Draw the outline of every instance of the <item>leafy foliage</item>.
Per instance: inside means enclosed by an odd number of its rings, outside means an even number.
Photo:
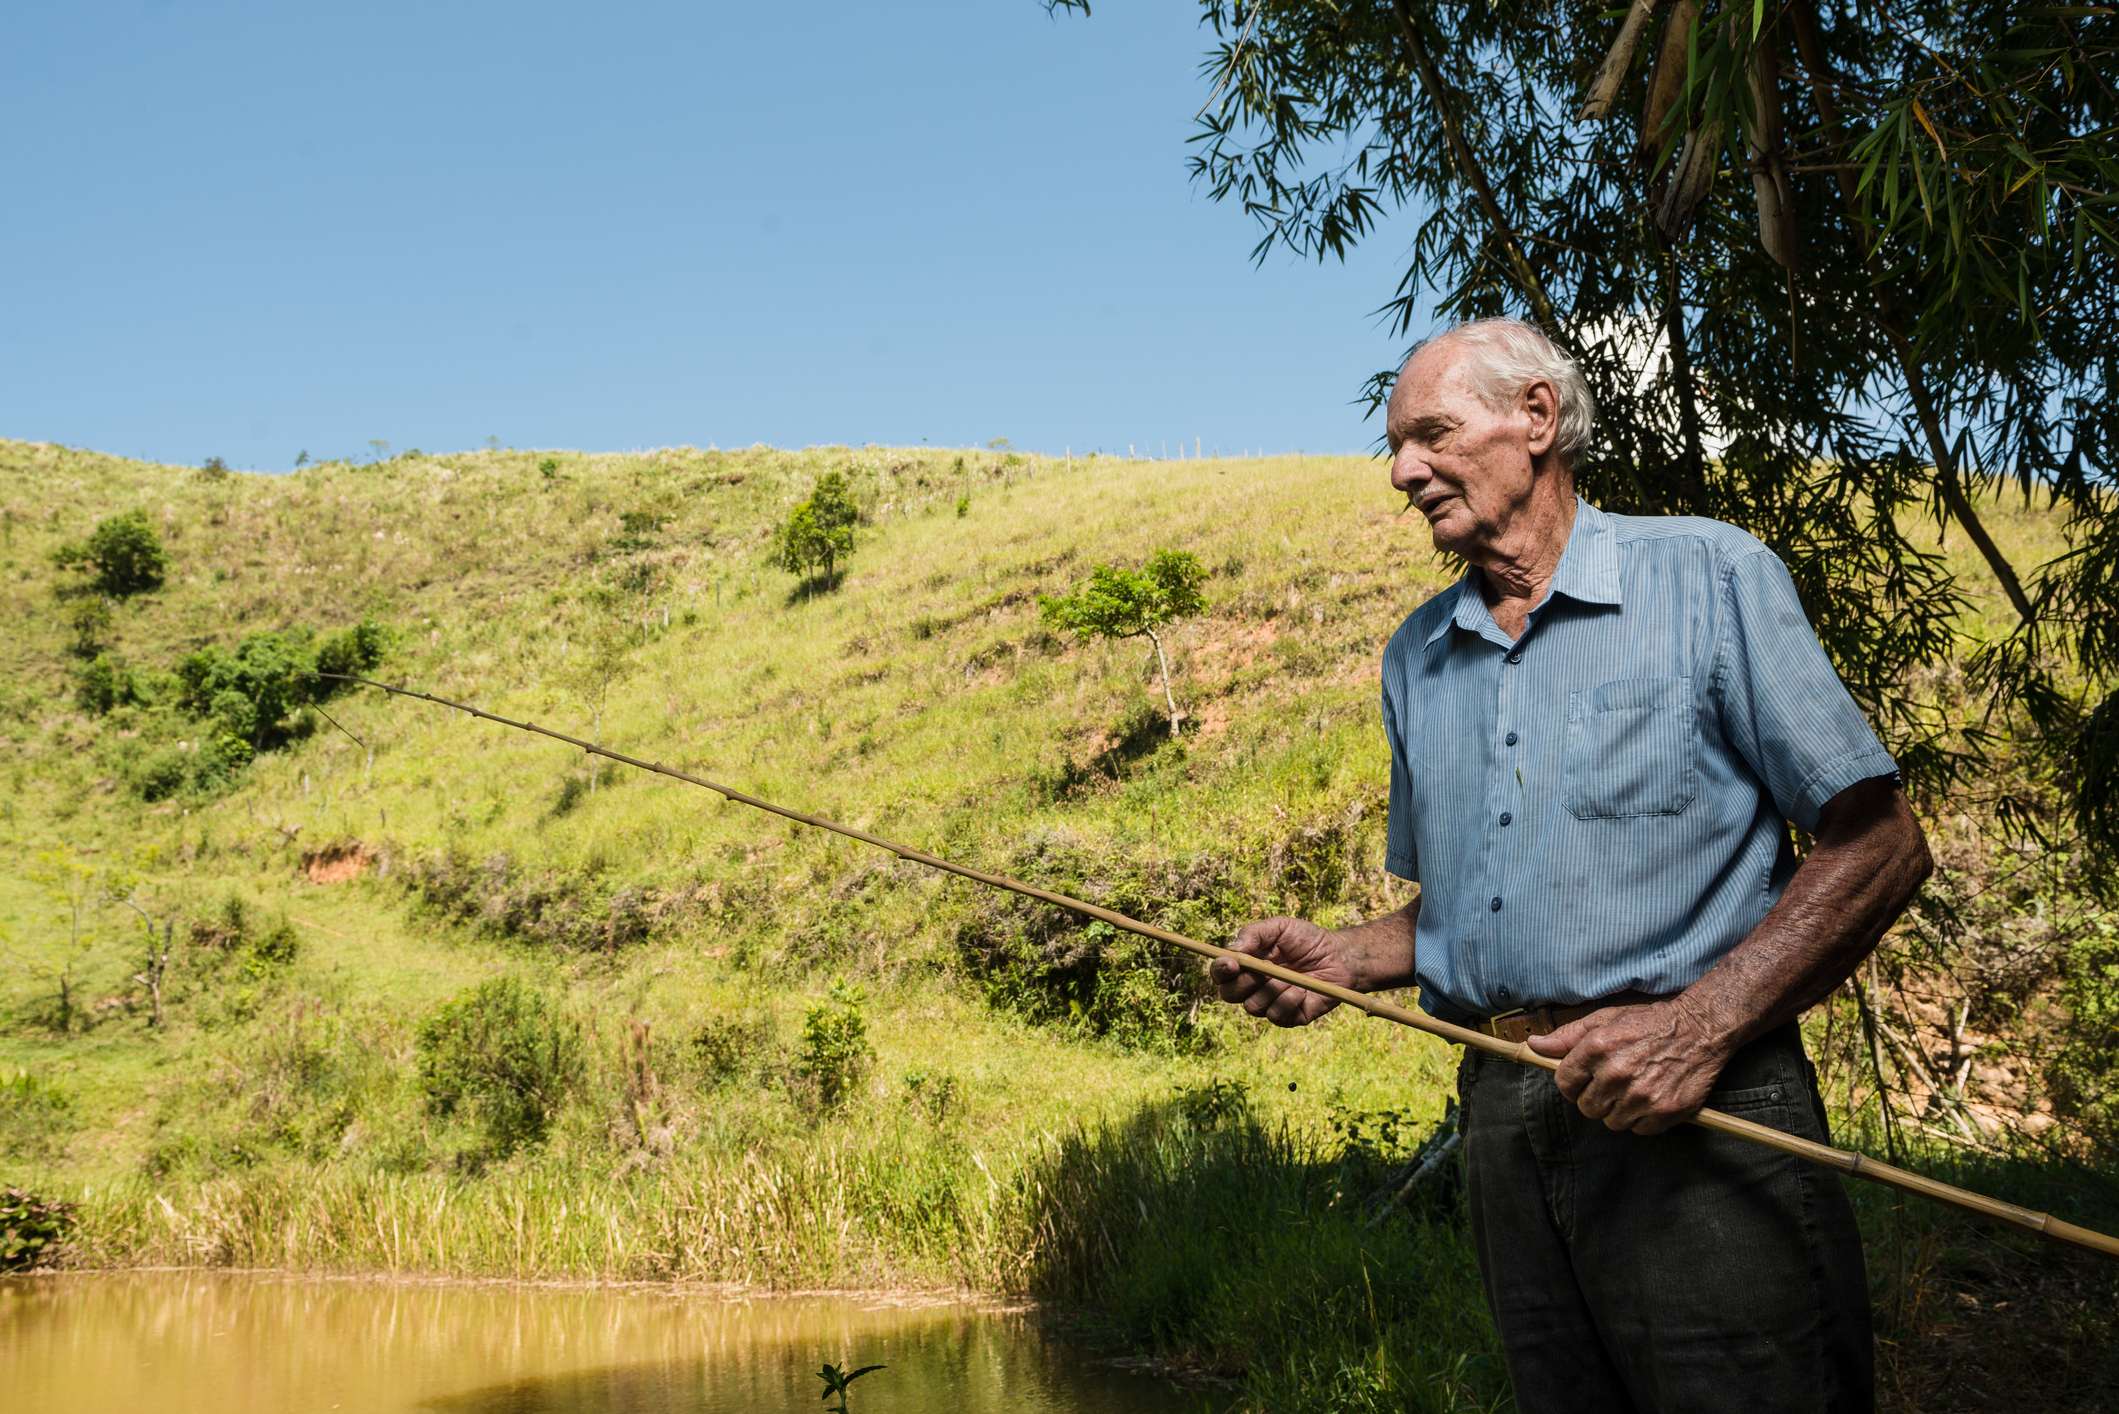
[[[811,1005],[806,1012],[801,1042],[796,1054],[796,1072],[812,1085],[819,1105],[827,1111],[841,1105],[859,1083],[874,1060],[874,1051],[867,1039],[867,1023],[862,1010],[866,998],[862,989],[835,979],[823,1001]]]
[[[500,1159],[543,1140],[562,1101],[583,1080],[584,1054],[578,1031],[558,1014],[544,995],[511,977],[499,976],[439,1005],[422,1021],[417,1036],[419,1082],[430,1112],[441,1117],[465,1115],[479,1123],[486,1144],[482,1157]]]
[[[91,572],[94,590],[117,599],[161,588],[169,569],[169,559],[158,532],[142,508],[99,521],[85,544],[65,544],[52,553],[53,562],[60,568],[85,568]]]
[[[0,1271],[26,1270],[54,1265],[63,1252],[65,1239],[75,1226],[74,1203],[44,1198],[12,1187],[0,1192]]]
[[[50,1157],[61,1147],[65,1135],[74,1127],[73,1106],[67,1091],[28,1071],[20,1069],[12,1077],[0,1078],[0,1154],[13,1159],[43,1160]]]
[[[2062,995],[2071,1017],[2064,1044],[2048,1068],[2056,1109],[2071,1116],[2112,1150],[2119,1153],[2119,929],[2105,919],[2090,936],[2076,941],[2067,958]]]
[[[824,1385],[823,1401],[828,1402],[835,1398],[840,1402],[827,1414],[848,1414],[848,1391],[854,1381],[864,1376],[888,1368],[882,1364],[873,1364],[848,1371],[837,1365],[826,1363],[820,1368],[819,1377]]]
[[[1746,527],[1786,560],[1827,649],[1918,789],[1939,790],[1981,763],[1991,737],[1951,734],[1909,672],[1949,658],[1966,589],[1913,534],[1922,519],[1954,520],[1984,557],[2021,623],[1979,666],[1998,710],[2027,712],[2102,847],[2119,846],[2119,777],[2099,703],[2119,659],[2119,503],[2109,494],[2119,433],[2119,233],[2113,54],[2119,19],[2101,7],[2026,9],[1993,1],[1765,7],[1740,0],[1641,7],[1630,45],[1616,45],[1625,12],[1585,0],[1418,6],[1407,0],[1201,0],[1216,88],[1202,115],[1192,173],[1217,199],[1239,201],[1264,228],[1256,250],[1339,257],[1400,211],[1422,213],[1390,312],[1402,332],[1423,318],[1527,314],[1581,359],[1600,403],[1602,433],[1577,472],[1585,495],[1616,512],[1708,515]],[[1993,545],[1974,504],[1981,473],[2065,505],[2071,551],[2025,575]],[[1372,405],[1386,395],[1394,369],[1370,381]]]
[[[264,631],[248,634],[232,652],[210,646],[185,656],[176,666],[180,706],[212,724],[229,757],[248,760],[248,754],[283,743],[293,732],[292,716],[304,705],[326,701],[348,685],[316,677],[317,673],[364,673],[380,662],[387,648],[387,630],[372,621],[365,621],[313,645],[305,634]]]
[[[1147,635],[1174,621],[1200,613],[1206,605],[1200,589],[1207,575],[1194,553],[1167,549],[1157,551],[1139,572],[1104,564],[1095,565],[1089,581],[1070,596],[1039,596],[1041,610],[1045,623],[1084,638],[1127,638]]]
[[[1159,631],[1173,622],[1202,613],[1207,605],[1200,591],[1207,573],[1194,553],[1165,548],[1154,553],[1139,572],[1102,563],[1095,566],[1088,582],[1070,595],[1038,597],[1042,618],[1047,624],[1085,639],[1148,637],[1154,642],[1170,712],[1172,734],[1178,730],[1179,714]]]
[[[121,706],[140,704],[146,699],[136,675],[123,657],[107,652],[100,652],[78,669],[76,681],[76,700],[84,711],[99,717]]]
[[[773,544],[775,562],[788,573],[803,574],[821,566],[827,585],[834,579],[837,562],[850,557],[854,549],[853,530],[860,517],[843,473],[833,471],[820,478],[808,499],[798,504],[776,531]]]

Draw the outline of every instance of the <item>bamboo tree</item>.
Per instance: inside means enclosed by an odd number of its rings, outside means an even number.
[[[1387,312],[1404,334],[1427,321],[1523,314],[1581,358],[1601,408],[1600,436],[1576,473],[1585,493],[1613,510],[1714,515],[1758,534],[1789,566],[1827,650],[1919,791],[1939,791],[1979,767],[1979,741],[1953,735],[1908,684],[1962,650],[1955,626],[1968,594],[1920,524],[1929,518],[1961,526],[2017,618],[2015,635],[1978,659],[1995,710],[2033,726],[2091,839],[2119,866],[2119,504],[2110,491],[2119,458],[2119,353],[2119,117],[2119,14],[2106,7],[2017,8],[1995,0],[1862,0],[1826,10],[1807,0],[1641,0],[1619,11],[1588,0],[1201,0],[1213,94],[1201,115],[1191,172],[1215,199],[1239,202],[1262,225],[1255,251],[1337,258],[1387,225],[1411,254]],[[1983,522],[1979,500],[2003,479],[2062,508],[2068,552],[2019,571]],[[1379,407],[1395,367],[1370,379],[1367,396]],[[1744,179],[1716,182],[1726,162]]]

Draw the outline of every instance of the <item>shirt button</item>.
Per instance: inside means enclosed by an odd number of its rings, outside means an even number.
[[[1500,911],[1503,906],[1503,901],[1498,895],[1490,900],[1490,910],[1494,912]]]
[[[1498,999],[1505,1001],[1511,999],[1511,995],[1510,991],[1507,987],[1503,986],[1496,989],[1496,995]]]
[[[1504,827],[1509,826],[1512,821],[1512,812],[1502,812],[1499,818],[1499,824]]]
[[[1505,740],[1505,744],[1512,747],[1518,743],[1518,735],[1515,731],[1511,731],[1506,734]]]
[[[1508,653],[1506,661],[1510,664],[1519,664],[1522,660],[1522,652],[1519,650]]]

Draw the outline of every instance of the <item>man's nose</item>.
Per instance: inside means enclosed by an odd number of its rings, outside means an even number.
[[[1397,490],[1404,491],[1422,483],[1431,477],[1432,469],[1413,447],[1408,446],[1400,449],[1394,456],[1391,471],[1392,483]]]

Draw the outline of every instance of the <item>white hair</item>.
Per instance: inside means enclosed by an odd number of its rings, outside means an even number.
[[[1413,354],[1437,345],[1454,345],[1466,350],[1462,368],[1475,395],[1490,409],[1500,413],[1514,408],[1526,387],[1540,379],[1551,384],[1556,394],[1555,450],[1570,472],[1589,443],[1596,418],[1595,403],[1578,364],[1534,325],[1514,318],[1491,318],[1458,325],[1415,346]]]

